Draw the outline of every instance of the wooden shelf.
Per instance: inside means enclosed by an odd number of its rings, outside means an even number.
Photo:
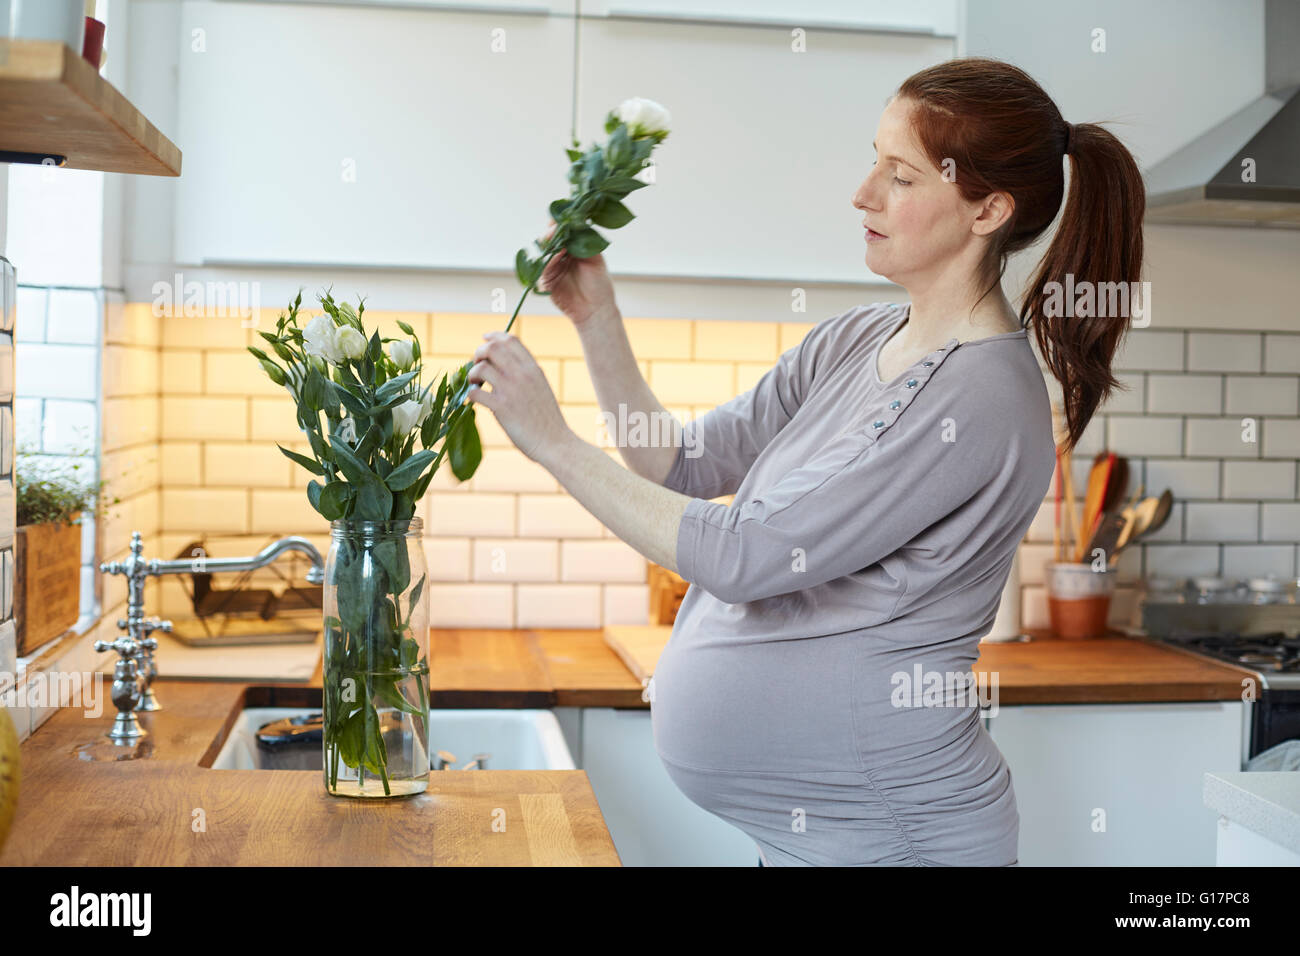
[[[101,77],[93,66],[67,45],[52,41],[0,39],[0,150],[66,156],[65,168],[179,177],[181,168],[181,151],[155,128],[115,87]]]

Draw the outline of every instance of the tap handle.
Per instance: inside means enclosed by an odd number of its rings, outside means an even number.
[[[124,659],[129,659],[138,652],[138,646],[136,641],[128,637],[120,637],[113,641],[95,640],[93,649],[98,652],[115,651]]]
[[[172,631],[173,625],[170,620],[164,620],[154,617],[141,622],[143,631],[146,636],[156,630],[159,630],[168,633]]]
[[[157,640],[151,637],[142,637],[137,643],[140,648],[148,650],[155,650],[157,647]]]

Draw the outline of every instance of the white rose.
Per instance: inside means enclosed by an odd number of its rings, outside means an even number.
[[[408,399],[392,409],[395,435],[404,436],[410,433],[416,426],[420,419],[422,407],[420,403]]]
[[[389,343],[389,355],[393,362],[400,368],[404,370],[409,368],[414,362],[414,346],[412,342],[399,340]]]
[[[353,327],[351,325],[339,327],[335,333],[334,340],[335,347],[344,359],[358,359],[364,355],[368,344],[364,335]]]
[[[303,331],[305,353],[318,357],[331,364],[338,365],[342,360],[335,338],[335,327],[332,320],[325,314],[313,318]]]
[[[635,97],[624,101],[615,111],[616,117],[628,126],[634,137],[650,135],[659,132],[669,132],[672,117],[668,110],[657,102],[639,97]]]

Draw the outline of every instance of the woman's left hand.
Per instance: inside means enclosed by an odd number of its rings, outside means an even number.
[[[516,447],[530,459],[538,463],[573,433],[564,419],[549,383],[533,356],[517,337],[493,330],[484,337],[488,340],[473,353],[474,364],[468,373],[467,380],[471,385],[467,392],[468,399],[489,407]],[[483,389],[479,383],[490,384],[491,391]]]

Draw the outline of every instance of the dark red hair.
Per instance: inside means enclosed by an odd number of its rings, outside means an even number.
[[[1009,63],[987,58],[964,58],[947,61],[914,74],[901,85],[896,94],[918,107],[912,110],[913,129],[930,162],[942,170],[946,159],[956,165],[956,185],[965,200],[978,201],[995,192],[1006,192],[1014,199],[1014,211],[993,239],[980,281],[988,284],[985,295],[1001,282],[1008,256],[1031,245],[1052,223],[1066,198],[1058,229],[1027,290],[1020,312],[1022,328],[1032,326],[1045,364],[1063,387],[1068,448],[1074,447],[1097,408],[1120,383],[1111,374],[1111,361],[1130,323],[1130,316],[1082,317],[1046,314],[1049,283],[1094,283],[1139,282],[1143,256],[1144,183],[1134,157],[1113,134],[1093,123],[1067,124],[1054,102],[1028,74]],[[1073,162],[1068,197],[1065,193],[1063,156],[1068,141]]]

